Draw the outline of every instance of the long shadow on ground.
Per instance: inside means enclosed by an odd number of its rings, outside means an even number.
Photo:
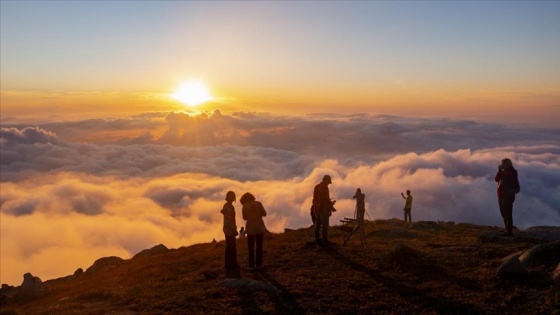
[[[256,272],[255,278],[261,281],[269,283],[281,291],[278,294],[271,292],[269,294],[270,299],[274,302],[275,306],[275,310],[277,314],[306,314],[305,310],[300,307],[296,300],[290,292],[283,286],[264,270],[260,270]]]
[[[382,274],[348,258],[335,249],[331,249],[326,252],[341,263],[365,275],[379,283],[381,283],[390,290],[401,296],[402,298],[411,302],[417,305],[422,305],[424,308],[432,310],[439,314],[467,314],[471,315],[482,314],[487,314],[487,312],[473,305],[467,304],[449,299],[442,296],[432,296],[418,289],[398,282],[393,279],[383,276]]]

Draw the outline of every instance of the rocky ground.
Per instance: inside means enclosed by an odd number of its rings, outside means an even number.
[[[200,244],[170,250],[161,245],[142,252],[128,260],[112,257],[101,258],[84,271],[80,269],[67,277],[44,281],[28,273],[21,287],[3,286],[0,292],[0,314],[560,314],[560,227],[537,227],[522,231],[515,230],[513,236],[503,236],[493,227],[447,222],[417,222],[410,224],[395,219],[366,222],[364,229],[365,246],[361,246],[360,234],[354,234],[345,245],[341,246],[347,232],[331,226],[331,240],[337,242],[329,246],[315,245],[310,228],[287,231],[281,234],[267,234],[265,238],[264,267],[253,272],[244,267],[227,273],[222,267],[224,242]],[[247,252],[244,240],[238,240],[238,258],[241,266],[247,266]]]

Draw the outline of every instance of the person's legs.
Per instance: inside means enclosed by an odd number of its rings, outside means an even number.
[[[363,222],[364,218],[365,211],[365,207],[364,209],[358,209],[357,214],[358,217],[357,218],[358,222]]]
[[[404,211],[404,218],[405,222],[411,222],[411,209],[407,208],[405,208]]]
[[[511,200],[509,211],[509,232],[512,233],[513,223],[513,204],[515,200]]]
[[[224,259],[225,257],[224,263],[224,267],[227,269],[229,267],[230,257],[229,258],[230,252],[228,236],[226,234],[225,236],[225,252]]]
[[[327,242],[328,240],[328,234],[329,218],[329,214],[327,213],[319,213],[321,214],[316,214],[316,219],[318,228],[316,228],[316,238],[318,239],[319,232],[319,228],[320,228],[323,239],[323,241]]]
[[[232,236],[227,236],[226,234],[225,239],[225,268],[228,269],[236,268],[238,267],[236,254],[236,237]]]
[[[330,215],[326,214],[324,220],[322,228],[322,232],[323,238],[327,243],[328,240],[328,231]]]
[[[254,263],[255,259],[254,254],[254,248],[256,236],[254,235],[247,235],[248,247],[248,252],[249,268],[254,268]]]
[[[316,241],[319,242],[320,240],[319,236],[319,232],[321,228],[322,220],[320,219],[320,215],[317,213],[315,213],[315,221],[314,232]]]
[[[263,256],[263,252],[262,254],[263,248],[263,244],[264,234],[259,234],[257,235],[256,236],[256,267],[260,267],[262,266]]]
[[[505,225],[506,233],[510,234],[512,233],[513,221],[512,213],[513,207],[513,200],[504,199],[503,205],[502,205],[504,209],[504,221]]]
[[[504,231],[507,231],[508,229],[508,221],[507,208],[505,199],[499,199],[499,205],[500,213],[504,223]]]

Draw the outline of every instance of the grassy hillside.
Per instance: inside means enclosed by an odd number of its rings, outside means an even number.
[[[409,224],[399,220],[365,222],[366,247],[362,248],[357,234],[343,247],[337,245],[326,247],[313,244],[313,230],[308,228],[277,234],[266,234],[264,248],[264,267],[256,271],[247,270],[247,252],[245,240],[238,240],[238,260],[242,267],[239,271],[226,273],[223,267],[224,242],[201,244],[151,254],[141,255],[94,272],[87,272],[78,277],[46,281],[47,292],[44,297],[25,302],[13,299],[0,308],[0,314],[560,314],[560,288],[552,283],[549,276],[556,264],[536,266],[520,276],[498,279],[496,272],[504,257],[547,241],[523,237],[505,237],[490,233],[493,237],[479,237],[495,228],[464,224],[421,222]],[[273,286],[279,291],[254,289],[244,286],[238,288],[222,287],[219,283],[229,278],[249,279]],[[331,227],[331,240],[340,244],[347,233]],[[409,247],[412,251],[395,255],[394,248],[396,243]]]

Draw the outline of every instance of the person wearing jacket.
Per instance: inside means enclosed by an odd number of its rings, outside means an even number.
[[[515,195],[519,190],[520,185],[519,184],[517,170],[514,168],[511,160],[507,158],[504,158],[498,168],[498,171],[495,177],[495,181],[498,183],[497,192],[500,212],[504,222],[505,228],[503,232],[506,235],[512,235],[513,219],[513,204],[515,200]]]
[[[236,218],[235,209],[233,203],[236,199],[236,194],[232,191],[228,191],[226,195],[226,202],[223,207],[223,209],[219,212],[222,213],[224,218],[223,223],[223,231],[225,235],[225,240],[226,244],[225,249],[225,269],[234,269],[238,268],[236,248],[236,237],[238,234],[236,224]]]
[[[243,205],[242,214],[243,219],[247,221],[245,229],[247,235],[249,268],[252,271],[255,267],[259,269],[262,265],[263,259],[263,241],[266,228],[263,219],[267,214],[261,202],[257,201],[251,193],[247,192],[240,199],[241,204]],[[255,249],[255,243],[256,245],[256,252]],[[256,260],[255,257],[255,251],[256,253]]]
[[[333,211],[337,211],[334,207],[335,201],[330,200],[330,197],[328,185],[332,183],[330,175],[324,175],[322,182],[318,184],[314,187],[313,198],[313,203],[315,218],[315,224],[314,231],[315,235],[316,243],[328,245],[329,244],[328,235],[329,219]],[[323,238],[322,242],[319,236],[320,230]]]

